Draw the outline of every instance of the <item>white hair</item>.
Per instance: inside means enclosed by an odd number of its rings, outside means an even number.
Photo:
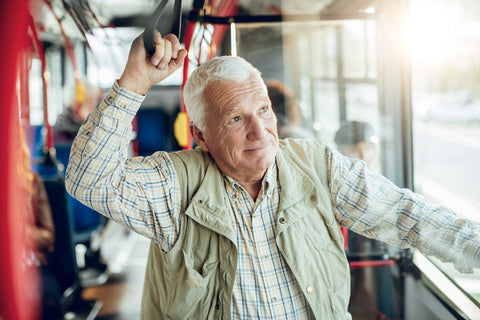
[[[206,111],[209,106],[204,94],[209,85],[214,82],[223,83],[235,82],[240,83],[247,80],[252,76],[256,76],[261,77],[261,73],[247,61],[241,57],[225,56],[213,58],[205,62],[192,72],[187,81],[183,92],[185,104],[191,123],[201,131],[206,130],[206,121],[205,117]]]

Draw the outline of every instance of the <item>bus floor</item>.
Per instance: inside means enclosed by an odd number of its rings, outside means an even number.
[[[150,241],[146,238],[128,230],[120,224],[110,221],[101,248],[101,255],[107,262],[107,268],[109,276],[108,280],[105,284],[83,288],[82,299],[100,301],[102,306],[95,319],[102,320],[124,320],[139,319],[144,276],[147,260],[148,252]]]

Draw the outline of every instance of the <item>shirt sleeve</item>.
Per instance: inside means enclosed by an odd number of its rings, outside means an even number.
[[[136,232],[149,238],[160,245],[164,252],[168,252],[173,246],[178,236],[180,224],[180,194],[177,176],[172,162],[167,152],[157,152],[148,157],[127,158],[132,128],[131,122],[145,97],[121,88],[116,81],[112,88],[94,112],[87,117],[72,145],[69,162],[66,172],[66,188],[69,193],[83,203],[109,218],[121,223]]]
[[[342,226],[362,235],[404,248],[415,248],[424,254],[434,256],[445,262],[453,262],[456,269],[462,272],[472,272],[473,267],[480,268],[480,223],[469,220],[458,215],[447,207],[430,203],[426,198],[407,189],[400,188],[381,175],[369,171],[363,161],[348,158],[333,149],[327,148],[326,154],[327,166],[332,203],[336,218]]]

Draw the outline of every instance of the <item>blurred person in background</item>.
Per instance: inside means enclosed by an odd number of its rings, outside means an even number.
[[[55,144],[68,144],[72,142],[84,120],[96,107],[102,97],[102,90],[93,86],[90,82],[84,80],[78,81],[72,89],[69,95],[67,106],[58,116],[53,128]]]
[[[302,117],[302,112],[300,107],[297,103],[293,92],[283,83],[277,80],[269,80],[267,84],[268,95],[271,101],[273,110],[276,115],[278,123],[278,135],[280,139],[289,138],[314,138],[313,129],[312,125],[309,125]]]
[[[379,139],[371,125],[365,122],[357,121],[349,121],[342,124],[338,131],[336,132],[334,141],[339,151],[343,154],[348,157],[365,161],[370,170],[376,170],[378,166],[378,147]]]
[[[33,303],[41,308],[42,319],[51,319],[53,320],[62,318],[62,312],[60,304],[61,296],[56,277],[49,268],[49,254],[54,251],[55,243],[55,230],[48,198],[44,185],[38,174],[31,169],[30,161],[30,152],[25,141],[24,132],[20,126],[20,146],[18,154],[17,170],[19,179],[19,183],[23,197],[26,201],[25,205],[27,210],[23,213],[25,222],[24,231],[25,248],[23,254],[23,268],[33,270],[39,280],[37,284],[38,291],[32,290],[26,293],[26,295],[36,302]],[[35,301],[39,296],[41,301]]]

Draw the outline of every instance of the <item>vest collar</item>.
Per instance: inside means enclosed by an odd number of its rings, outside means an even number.
[[[204,178],[197,192],[193,197],[185,213],[190,217],[199,223],[212,230],[227,237],[235,243],[236,236],[231,222],[231,218],[228,211],[230,205],[224,187],[223,175],[218,168],[215,163],[211,160],[206,171]]]
[[[287,155],[287,151],[280,145],[279,151],[276,156],[279,178],[279,182],[281,186],[280,202],[279,206],[280,210],[288,209],[312,194],[315,184],[306,171],[299,166],[291,157]]]
[[[230,204],[224,186],[223,175],[218,168],[212,158],[200,187],[197,192],[193,197],[186,211],[186,215],[208,228],[216,232],[225,236],[235,243],[236,239],[229,212]],[[288,151],[280,145],[276,158],[279,178],[279,182],[281,186],[281,190],[279,208],[279,212],[289,208],[309,197],[311,206],[315,206],[317,202],[314,190],[314,181],[309,177],[307,172],[303,169],[288,155]],[[295,211],[295,218],[298,219],[305,213],[305,209],[301,212]],[[288,219],[292,221],[296,219]]]

